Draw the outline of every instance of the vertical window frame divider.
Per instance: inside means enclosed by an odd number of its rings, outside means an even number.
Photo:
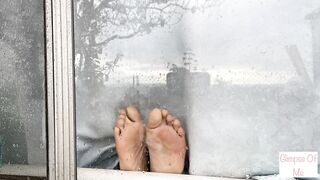
[[[48,146],[48,180],[71,180],[76,179],[76,155],[75,120],[75,105],[74,60],[73,37],[73,0],[45,0],[45,8],[46,40],[46,62],[47,108],[47,112]]]

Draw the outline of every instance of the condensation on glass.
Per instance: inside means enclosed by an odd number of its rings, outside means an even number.
[[[76,0],[74,5],[75,9],[75,55],[77,106],[77,134],[78,166],[115,169],[118,163],[113,138],[113,129],[119,108],[132,104],[139,107],[143,115],[147,115],[152,108],[159,107],[167,109],[182,120],[186,129],[189,145],[189,173],[197,175],[228,176],[244,177],[248,175],[273,174],[278,172],[277,152],[284,151],[320,150],[319,92],[320,72],[320,4],[318,0],[306,1],[273,0],[267,1],[230,1],[226,0],[196,1],[171,0],[123,1]]]
[[[2,165],[33,165],[46,166],[46,136],[45,121],[46,117],[45,110],[45,85],[44,34],[44,6],[42,0],[0,0],[0,95],[0,131],[1,147]]]

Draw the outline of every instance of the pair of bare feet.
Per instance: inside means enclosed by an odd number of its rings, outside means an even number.
[[[181,125],[180,121],[171,115],[170,115],[168,111],[163,109],[155,109],[151,111],[147,127],[144,126],[140,113],[135,107],[127,107],[126,109],[120,111],[116,126],[114,130],[115,139],[117,152],[119,157],[120,165],[120,170],[137,171],[148,171],[149,165],[151,172],[172,173],[182,173],[184,168],[186,149],[187,149],[186,144],[185,132]],[[147,162],[150,157],[150,165]]]

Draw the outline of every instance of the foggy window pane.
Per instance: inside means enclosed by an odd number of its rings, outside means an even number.
[[[305,1],[275,0],[266,1],[210,0],[197,1],[171,0],[162,1],[158,0],[101,1],[77,0],[74,5],[75,9],[75,46],[77,141],[77,163],[79,167],[119,169],[119,160],[115,145],[114,128],[117,124],[118,111],[128,106],[134,106],[139,108],[144,123],[148,124],[149,113],[155,108],[167,109],[171,114],[180,120],[185,131],[188,143],[188,155],[185,164],[185,173],[197,175],[244,177],[248,175],[278,174],[278,152],[283,151],[320,151],[319,111],[320,63],[320,2],[316,0]]]
[[[44,16],[43,1],[39,0],[0,0],[0,95],[0,154],[0,165],[17,164],[46,166],[46,142],[45,119],[44,68]]]

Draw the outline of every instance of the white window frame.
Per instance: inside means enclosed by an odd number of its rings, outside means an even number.
[[[145,172],[132,172],[116,170],[81,168],[76,168],[76,141],[75,134],[76,130],[75,123],[75,85],[74,66],[73,15],[73,0],[44,0],[45,16],[45,36],[46,68],[45,72],[46,82],[47,138],[47,167],[43,166],[21,165],[10,165],[0,168],[0,174],[9,175],[20,176],[46,177],[50,180],[88,180],[93,179],[100,180],[123,180],[127,179],[134,180],[148,179],[189,180],[197,179],[204,180],[224,180],[229,178],[199,176],[172,174],[155,173]]]
[[[73,0],[45,0],[46,37],[46,59],[47,69],[46,73],[47,81],[47,101],[48,141],[48,180],[69,180],[76,179],[76,164],[75,159],[76,155],[75,142],[75,109],[74,82],[73,51],[73,22],[72,18],[73,8]]]
[[[191,180],[195,179],[206,180],[226,180],[235,178],[228,178],[170,174],[143,172],[133,172],[113,170],[82,168],[76,168],[76,146],[75,105],[75,85],[74,62],[73,19],[73,0],[44,0],[45,8],[45,40],[46,44],[45,48],[46,56],[46,83],[47,135],[47,142],[48,146],[47,157],[47,167],[31,166],[27,165],[7,166],[0,168],[0,172],[7,172],[6,175],[46,177],[50,180],[72,180],[76,179],[83,180],[88,180],[93,179],[100,180],[106,180],[110,179],[115,180],[123,180],[128,179],[133,180],[137,179],[141,180],[146,179]]]

